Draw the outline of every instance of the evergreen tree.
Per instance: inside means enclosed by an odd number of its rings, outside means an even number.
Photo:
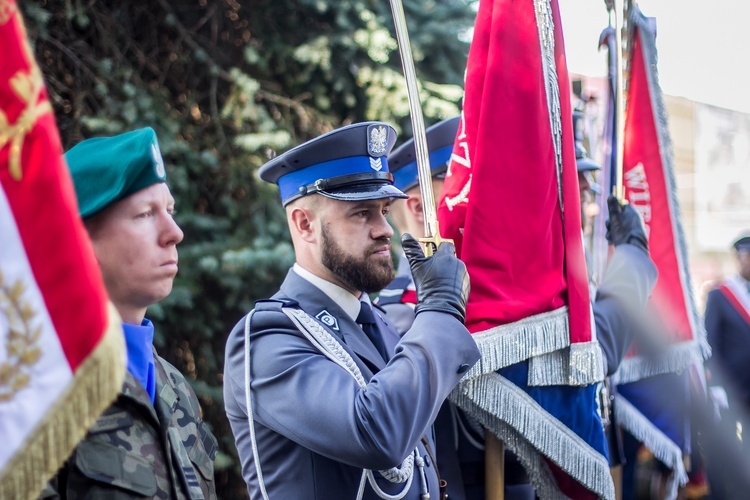
[[[156,128],[185,239],[179,247],[180,269],[172,295],[147,312],[157,325],[156,349],[188,377],[200,399],[205,416],[221,446],[216,462],[217,490],[223,498],[238,498],[245,490],[231,433],[223,411],[222,380],[225,341],[230,330],[252,306],[254,300],[274,294],[294,256],[276,189],[258,180],[257,169],[274,154],[334,128],[362,120],[384,120],[409,134],[408,104],[388,1],[367,0],[194,0],[66,1],[30,0],[21,3],[35,50],[46,79],[65,149],[87,137],[116,134],[147,125]],[[427,123],[457,115],[468,44],[461,40],[473,23],[472,0],[404,0]]]

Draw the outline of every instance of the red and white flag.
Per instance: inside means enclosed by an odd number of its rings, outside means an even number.
[[[462,121],[439,207],[439,221],[445,237],[455,239],[458,254],[466,264],[472,280],[466,322],[483,356],[452,395],[453,401],[499,437],[521,459],[540,497],[614,497],[601,422],[596,405],[595,384],[603,378],[601,351],[595,339],[583,245],[568,75],[557,0],[481,0],[468,60]]]
[[[125,370],[125,346],[117,313],[110,307],[92,248],[78,214],[74,189],[62,156],[61,144],[41,73],[33,57],[15,0],[0,0],[0,194],[0,443],[0,498],[35,498],[65,460],[96,418],[114,399],[122,386]]]
[[[659,278],[649,303],[658,315],[661,340],[670,344],[669,348],[660,352],[657,358],[639,355],[637,341],[616,375],[617,383],[626,383],[663,372],[679,372],[694,363],[701,363],[710,351],[703,326],[692,293],[688,263],[687,247],[677,195],[672,145],[667,122],[667,114],[657,76],[657,63],[655,19],[644,16],[637,7],[633,6],[630,17],[632,26],[627,103],[625,118],[623,168],[623,184],[627,201],[642,214],[646,228],[650,255],[658,270]]]
[[[656,20],[645,16],[634,4],[629,15],[629,64],[623,152],[623,187],[627,201],[642,214],[646,228],[650,255],[658,270],[659,277],[646,311],[647,321],[613,379],[618,386],[614,407],[618,423],[647,447],[655,457],[672,470],[667,486],[666,498],[676,498],[679,485],[688,482],[683,456],[690,448],[690,430],[687,421],[688,400],[691,396],[687,389],[675,390],[665,384],[688,375],[692,389],[705,395],[705,383],[702,365],[710,350],[703,325],[692,294],[686,242],[677,196],[672,145],[667,122],[667,114],[658,80],[656,37]],[[667,386],[671,400],[669,406],[663,403]],[[671,372],[676,374],[666,379],[654,376]],[[605,165],[614,164],[605,160]]]

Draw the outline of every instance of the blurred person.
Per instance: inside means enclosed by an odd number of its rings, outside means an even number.
[[[750,233],[745,233],[733,242],[733,252],[737,263],[738,273],[726,279],[717,287],[708,293],[705,310],[705,325],[709,344],[713,354],[706,364],[709,375],[709,383],[714,401],[724,414],[723,419],[728,427],[735,432],[745,452],[750,454],[750,252]]]
[[[80,213],[92,243],[109,297],[122,318],[127,351],[127,373],[121,392],[116,400],[101,416],[42,494],[42,498],[78,499],[85,498],[109,500],[130,498],[203,499],[216,498],[213,462],[218,448],[216,440],[201,418],[201,410],[195,393],[181,373],[157,354],[153,346],[154,326],[145,316],[147,308],[169,295],[178,267],[177,245],[183,238],[183,233],[173,218],[175,202],[166,183],[166,173],[155,132],[149,127],[111,137],[92,138],[81,142],[65,154],[75,187]]]
[[[592,234],[594,219],[599,213],[599,207],[596,201],[596,196],[601,195],[601,188],[596,182],[594,176],[594,172],[600,171],[601,167],[588,157],[588,153],[583,144],[586,138],[585,123],[584,115],[580,112],[575,111],[573,114],[573,125],[575,144],[576,164],[578,176],[582,227],[584,235],[588,237]],[[587,257],[587,265],[589,265],[589,272],[591,267]]]

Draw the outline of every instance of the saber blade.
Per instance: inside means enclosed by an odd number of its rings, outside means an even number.
[[[616,93],[615,97],[616,115],[615,174],[615,179],[614,194],[622,204],[624,201],[623,175],[624,167],[623,163],[624,143],[625,114],[624,97],[624,84],[623,45],[622,34],[625,10],[621,0],[614,0],[613,5],[615,28],[616,62]]]
[[[412,56],[411,48],[405,16],[401,0],[390,0],[400,54],[406,83],[416,156],[417,167],[425,229],[425,237],[418,240],[426,244],[425,253],[429,256],[444,240],[440,236],[436,212],[435,200],[432,185],[432,178],[429,160],[429,154],[414,62]]]

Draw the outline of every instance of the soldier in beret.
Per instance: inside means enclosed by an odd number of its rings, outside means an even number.
[[[392,198],[405,198],[405,194],[394,186],[387,159],[396,137],[392,126],[371,121],[342,128],[305,143],[272,160],[259,170],[262,180],[278,184],[297,259],[276,296],[256,302],[256,309],[241,320],[231,333],[227,343],[224,390],[226,411],[234,433],[250,498],[293,499],[425,498],[440,498],[440,476],[434,460],[435,446],[431,426],[445,398],[480,355],[463,323],[469,286],[465,266],[455,257],[453,245],[443,244],[431,258],[425,258],[417,241],[408,234],[401,238],[420,299],[411,328],[401,338],[392,324],[370,302],[368,295],[383,288],[395,277],[389,242],[394,233],[386,219]]]
[[[147,308],[163,299],[170,293],[177,270],[177,245],[184,235],[173,218],[174,200],[166,183],[166,174],[155,132],[150,127],[115,136],[84,140],[65,154],[74,183],[81,216],[91,239],[109,297],[122,317],[127,350],[127,370],[125,382],[117,399],[101,416],[42,494],[42,498],[97,498],[110,500],[131,498],[196,499],[216,498],[213,461],[217,450],[217,442],[202,420],[200,407],[195,393],[177,369],[156,354],[153,346],[154,326],[145,316]]]

